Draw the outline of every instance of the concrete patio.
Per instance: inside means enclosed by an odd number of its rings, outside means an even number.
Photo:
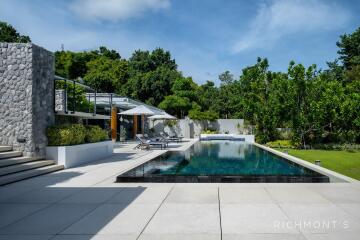
[[[299,239],[317,240],[322,239],[340,239],[344,240],[359,239],[360,233],[360,184],[356,182],[351,183],[293,184],[200,184],[150,183],[114,183],[115,177],[125,171],[166,151],[154,150],[149,151],[133,150],[133,144],[119,146],[112,157],[87,165],[58,172],[0,187],[0,239],[39,240],[52,239],[57,240],[88,239],[105,240],[117,239],[126,240],[143,240],[222,239],[226,240],[249,239],[282,239],[286,240]],[[183,150],[189,147],[193,141],[169,146],[175,150]]]

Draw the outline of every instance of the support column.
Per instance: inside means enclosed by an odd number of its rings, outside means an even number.
[[[138,117],[139,116],[135,115],[133,117],[133,137],[136,138],[136,134],[138,133]]]
[[[113,106],[111,109],[111,137],[113,142],[115,142],[117,138],[117,108]]]
[[[145,121],[145,117],[143,113],[141,116],[141,122],[142,126],[141,124],[142,128],[142,134],[144,134]]]

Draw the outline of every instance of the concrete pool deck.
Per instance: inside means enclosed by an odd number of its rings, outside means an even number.
[[[127,240],[139,239],[143,240],[222,239],[227,240],[250,239],[282,239],[286,240],[299,239],[315,240],[326,239],[340,239],[345,240],[360,239],[360,182],[342,183],[251,183],[214,183],[114,183],[117,175],[165,152],[164,150],[143,151],[131,149],[135,144],[122,144],[116,148],[112,157],[90,164],[0,187],[0,239],[39,240],[45,239],[64,240],[110,240],[114,239]],[[194,141],[171,145],[171,149],[183,150],[190,146]]]

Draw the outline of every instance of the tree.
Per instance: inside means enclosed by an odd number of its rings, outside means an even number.
[[[0,21],[0,42],[7,42],[12,43],[10,42],[23,43],[27,43],[31,42],[30,36],[20,35],[14,27],[9,24],[5,22]]]
[[[142,51],[138,50],[133,53],[129,60],[129,79],[125,85],[123,93],[146,103],[156,106],[167,96],[172,94],[171,89],[176,79],[181,78],[181,73],[176,70],[177,67],[174,59],[171,59],[171,56],[169,52],[159,48],[158,48],[151,52],[147,51]]]
[[[103,56],[100,57],[95,59],[87,63],[87,72],[84,77],[85,83],[95,89],[105,92],[122,92],[122,86],[126,83],[128,76],[128,65],[127,61],[118,59],[113,60],[113,59]]]
[[[225,72],[219,75],[219,80],[220,80],[222,84],[230,84],[234,81],[234,77],[233,74],[230,73],[230,71],[225,71]]]
[[[166,96],[164,100],[157,106],[162,109],[173,115],[175,115],[179,118],[183,118],[187,112],[191,109],[192,105],[189,99],[185,97],[181,97],[174,95],[168,95],[170,96]]]
[[[198,102],[202,109],[206,111],[207,110],[211,110],[215,112],[219,113],[220,109],[219,104],[219,90],[212,81],[207,81],[206,83],[202,85],[197,88],[197,93]]]
[[[88,63],[96,59],[103,57],[102,59],[118,60],[121,59],[120,54],[114,50],[110,50],[102,46],[98,50],[78,52],[64,51],[59,51],[55,52],[55,73],[60,76],[70,79],[83,78],[88,70]]]
[[[340,35],[340,40],[336,44],[340,49],[338,50],[338,54],[340,55],[339,59],[342,60],[346,69],[350,69],[352,66],[356,65],[360,65],[360,26],[356,31],[350,34],[345,34],[341,36]]]

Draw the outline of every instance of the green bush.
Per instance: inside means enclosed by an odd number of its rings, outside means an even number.
[[[287,140],[275,140],[277,141],[273,141],[266,143],[266,146],[273,148],[295,148],[295,146],[293,145],[291,141]]]
[[[85,139],[85,128],[83,125],[79,124],[69,124],[67,125],[59,125],[50,127],[47,129],[48,145],[53,146],[59,146],[74,145],[84,143]]]
[[[96,142],[101,141],[108,139],[108,135],[106,131],[102,129],[98,126],[85,126],[81,124],[67,124],[63,125],[59,125],[48,127],[47,131],[48,143],[49,146],[62,146],[75,145],[79,144]]]
[[[205,134],[216,134],[219,132],[217,130],[211,129],[208,129],[204,130],[200,133]]]
[[[85,142],[90,143],[96,142],[103,141],[107,139],[108,139],[108,135],[107,131],[102,129],[98,126],[96,126],[88,125],[90,126],[86,126],[85,141]]]

